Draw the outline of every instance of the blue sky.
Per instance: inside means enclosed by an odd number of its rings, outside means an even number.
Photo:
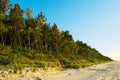
[[[69,30],[75,40],[81,40],[91,46],[97,49],[98,51],[107,56],[109,56],[115,59],[119,59],[120,61],[120,35],[119,37],[120,31],[120,0],[11,0],[11,2],[12,4],[18,2],[21,6],[22,9],[25,9],[29,7],[33,10],[33,14],[34,18],[39,12],[43,11],[47,18],[47,21],[51,23],[52,24],[55,22],[60,30]]]

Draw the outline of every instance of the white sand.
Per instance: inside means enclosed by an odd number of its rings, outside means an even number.
[[[117,62],[112,62],[104,64],[98,65],[93,66],[91,67],[80,69],[71,69],[59,72],[60,73],[46,75],[42,76],[41,77],[42,80],[120,80],[120,62],[115,61]]]
[[[41,77],[42,80],[120,80],[120,62],[112,62],[108,63],[99,65],[96,65],[91,67],[80,69],[71,69],[59,72],[54,74],[50,74],[42,76]]]
[[[40,79],[43,80],[120,80],[120,62],[114,61],[115,62],[105,63],[107,64],[96,65],[91,67],[80,69],[71,69],[60,71],[51,72],[47,73],[39,73],[41,72],[31,73],[31,72],[24,75],[17,75],[17,77],[15,77],[15,78],[11,76],[13,78],[8,77],[6,78],[2,77],[1,76],[2,80],[40,80]],[[38,77],[39,79],[37,79]]]

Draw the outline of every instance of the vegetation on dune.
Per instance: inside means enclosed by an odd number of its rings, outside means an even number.
[[[36,18],[33,18],[32,14],[32,10],[29,8],[25,9],[27,10],[22,10],[19,4],[18,3],[13,6],[15,7],[11,7],[10,3],[9,5],[9,0],[0,0],[0,69],[9,68],[13,68],[32,67],[54,67],[73,68],[84,67],[89,66],[95,64],[102,63],[107,61],[111,61],[111,59],[100,54],[96,49],[92,48],[85,43],[84,43],[81,41],[74,41],[72,35],[68,32],[70,31],[60,31],[55,23],[54,23],[52,27],[48,22],[47,24],[46,18],[41,11]],[[24,15],[24,14],[26,14],[25,18]]]

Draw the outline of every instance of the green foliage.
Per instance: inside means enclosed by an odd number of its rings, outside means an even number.
[[[0,15],[2,12],[4,16],[5,14],[10,7],[9,2],[11,1],[7,0],[0,0]]]
[[[48,22],[47,24],[46,20],[47,20],[43,13],[41,11],[36,18],[33,18],[32,15],[32,10],[29,8],[27,8],[26,12],[27,18],[24,18],[24,12],[21,8],[19,4],[18,3],[14,5],[14,6],[10,11],[10,12],[7,17],[8,18],[1,18],[0,21],[0,69],[9,68],[15,68],[15,74],[17,71],[17,69],[24,67],[55,67],[72,68],[76,68],[89,66],[95,64],[106,62],[112,60],[109,58],[104,56],[95,49],[89,46],[81,41],[77,41],[75,42],[72,36],[69,32],[70,31],[60,31],[55,23],[52,27]],[[6,13],[0,13],[0,16],[4,15]],[[9,1],[5,4],[4,5],[0,2],[0,5],[1,3],[4,7],[8,2],[9,4]],[[1,9],[1,5],[0,8],[1,11],[3,8]]]

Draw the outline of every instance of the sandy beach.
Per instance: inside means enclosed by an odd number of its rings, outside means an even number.
[[[53,74],[46,75],[42,77],[41,76],[42,80],[120,80],[120,62],[112,62],[108,63],[99,65],[96,65],[91,67],[80,69],[71,69],[60,72],[57,74],[51,75]]]
[[[12,75],[7,75],[7,74],[3,76],[1,73],[0,78],[0,80],[120,80],[120,62],[116,61],[112,62],[106,63],[105,64],[95,65],[91,67],[82,68],[76,69],[68,69],[61,71],[54,71],[53,69],[53,72],[42,72],[38,71],[33,73],[34,72],[30,72],[23,74],[15,74],[17,75],[13,74],[15,75],[10,74]]]

